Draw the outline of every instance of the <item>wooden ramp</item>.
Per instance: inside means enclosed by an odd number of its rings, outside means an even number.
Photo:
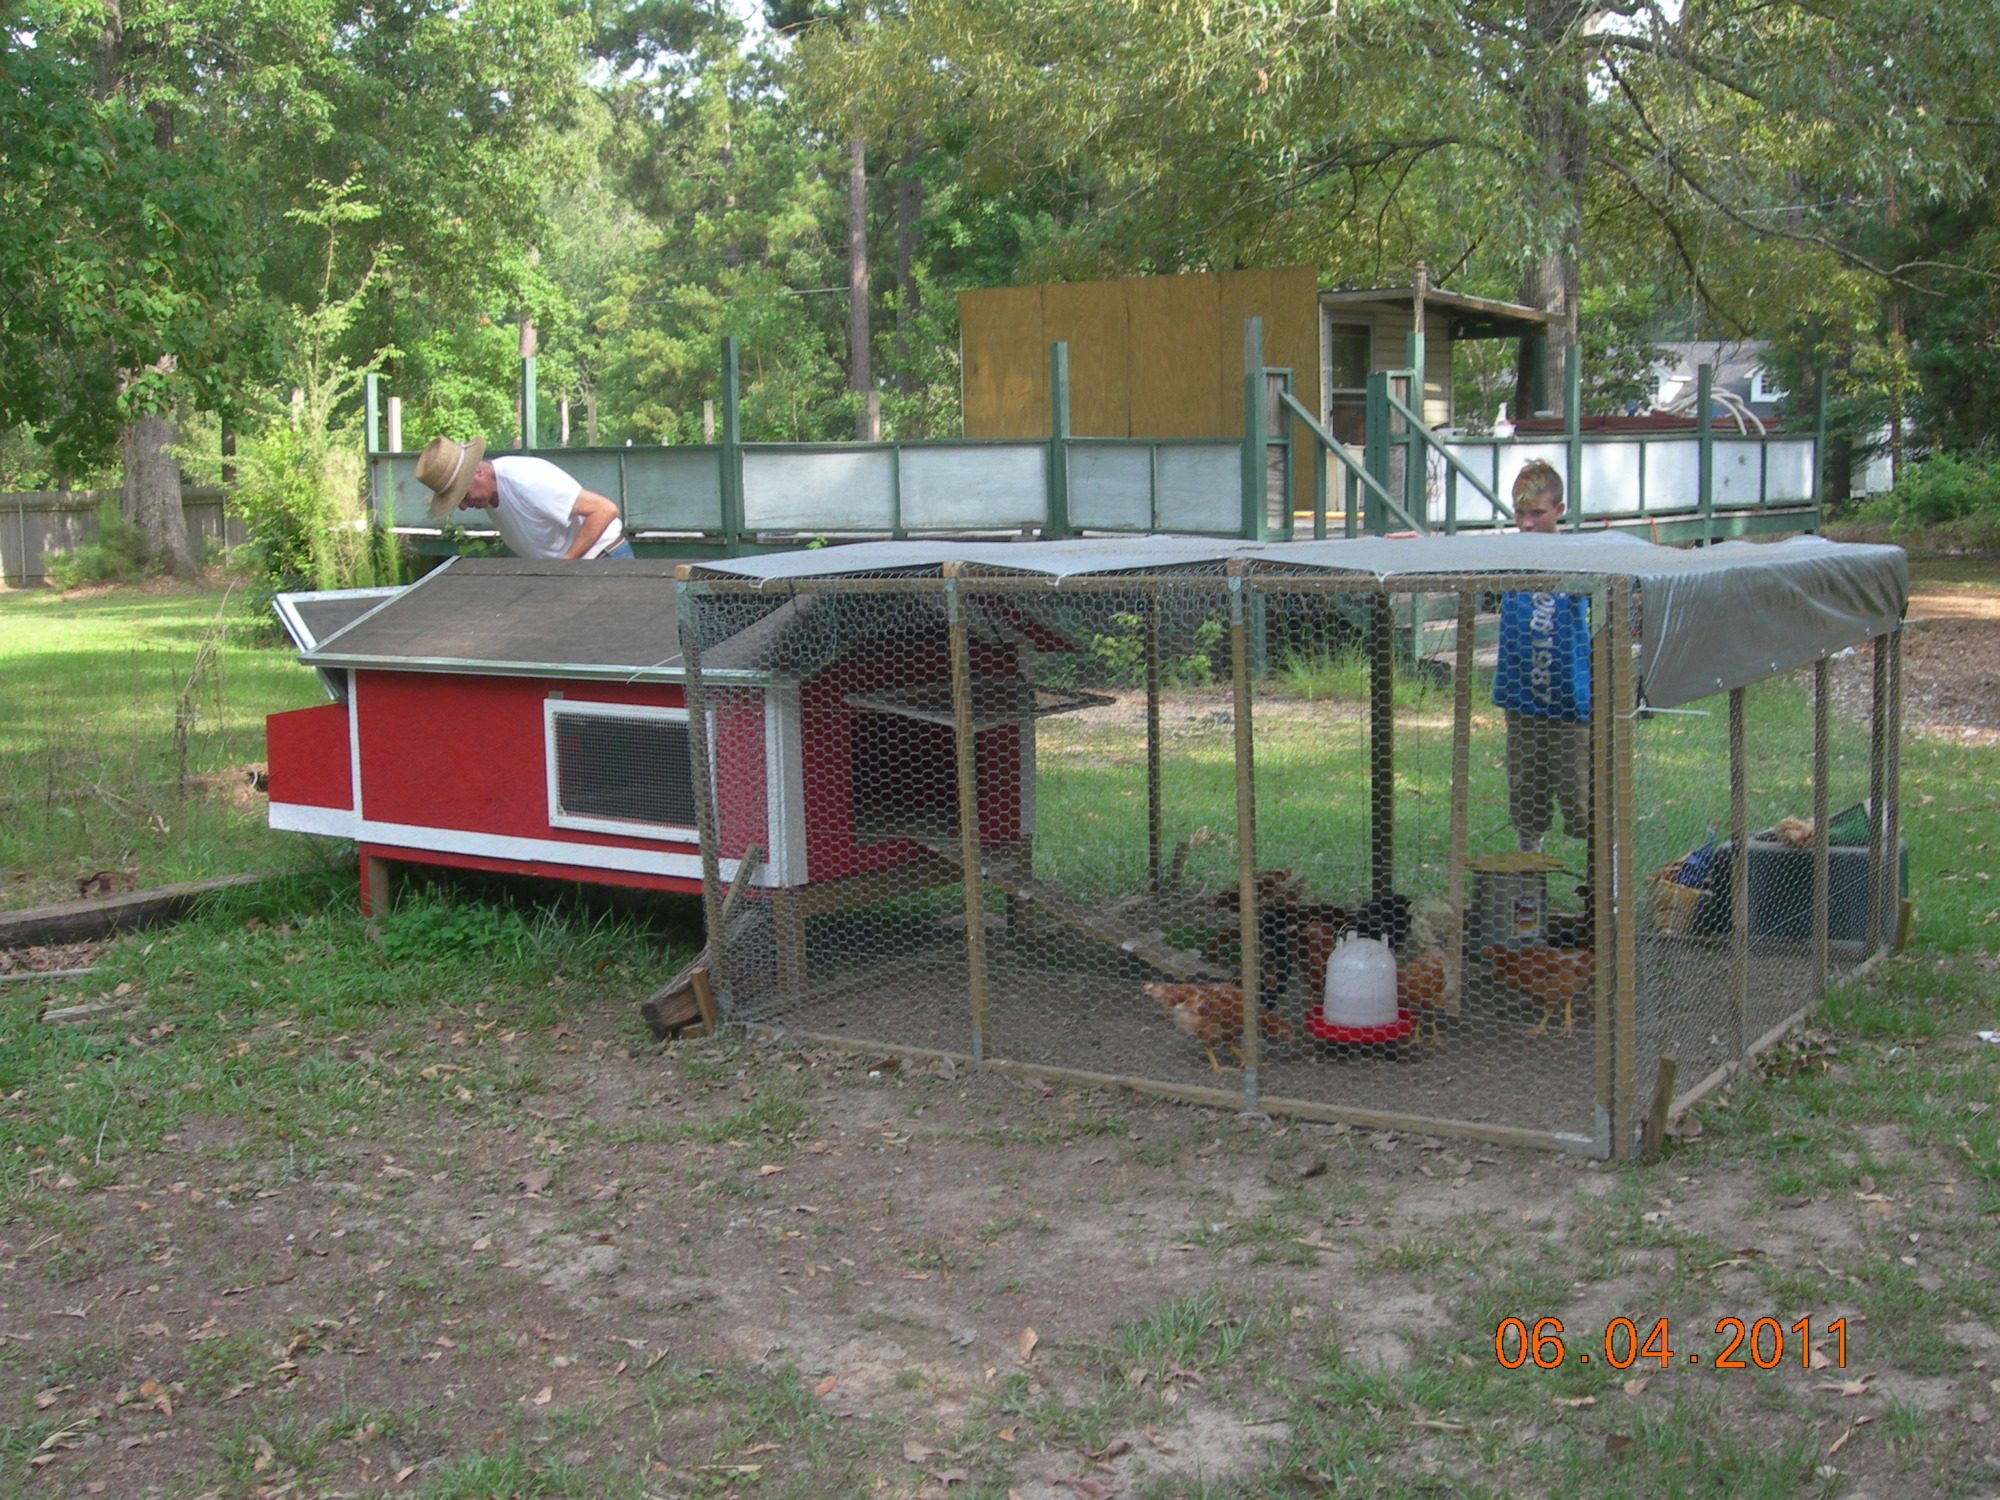
[[[1172,947],[1160,932],[1136,930],[1113,912],[1082,906],[1056,883],[1033,879],[1032,874],[1001,858],[982,852],[979,863],[982,878],[1075,932],[1106,945],[1177,980],[1209,981],[1217,978],[1215,967],[1199,954]],[[962,857],[958,843],[942,839],[912,839],[941,859],[956,865]]]

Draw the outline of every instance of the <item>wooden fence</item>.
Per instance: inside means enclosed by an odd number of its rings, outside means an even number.
[[[55,492],[0,492],[0,587],[36,587],[47,581],[46,555],[70,553],[92,542],[98,533],[97,513],[104,500],[118,501],[120,490],[79,490]],[[234,546],[248,539],[241,522],[226,516],[222,488],[184,486],[182,504],[190,541],[199,555],[213,542]]]

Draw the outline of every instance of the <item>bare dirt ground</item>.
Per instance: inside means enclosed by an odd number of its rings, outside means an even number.
[[[1956,1317],[1934,1363],[1896,1359],[1862,1290],[1870,1262],[1909,1256],[1936,1285],[1977,1272],[1966,1165],[1879,1130],[1838,1153],[1849,1168],[1891,1162],[1911,1191],[1867,1178],[1775,1196],[1755,1166],[1691,1153],[1644,1174],[1549,1157],[1326,1127],[1253,1124],[1186,1107],[773,1045],[635,1046],[630,1017],[602,1008],[549,1032],[445,1034],[397,1059],[413,1094],[473,1048],[540,1075],[511,1123],[465,1131],[421,1100],[396,1113],[393,1130],[279,1150],[238,1121],[192,1120],[151,1158],[93,1191],[52,1170],[39,1186],[65,1208],[67,1228],[0,1232],[8,1281],[0,1306],[10,1402],[42,1420],[7,1458],[24,1493],[115,1495],[719,1493],[1084,1496],[1327,1492],[1337,1465],[1305,1418],[1328,1409],[1336,1370],[1358,1423],[1382,1430],[1378,1493],[1441,1494],[1532,1473],[1535,1443],[1603,1455],[1692,1406],[1732,1456],[1804,1438],[1806,1494],[1987,1494],[2000,1479],[2000,1424],[1992,1423],[2000,1328]],[[1592,1331],[1618,1316],[1673,1319],[1678,1367],[1580,1384],[1497,1371],[1491,1341],[1501,1312]],[[1849,1367],[1715,1370],[1718,1319],[1769,1316],[1826,1325],[1848,1318]],[[579,1489],[425,1487],[482,1453],[606,1476]],[[1120,1326],[1208,1296],[1217,1326],[1180,1346],[1121,1341]],[[730,1128],[773,1096],[794,1106],[764,1130]],[[1923,1465],[1925,1454],[1989,1485],[1969,1490]],[[663,1139],[662,1125],[709,1125],[717,1139]]]
[[[1910,734],[1943,736],[1968,743],[2000,744],[2000,564],[1996,564],[1994,585],[1988,588],[1921,589],[1911,595],[1904,652],[1905,722]]]
[[[1950,1495],[2000,1494],[2000,1316],[1994,1312],[1994,1215],[1978,1206],[1993,1163],[1862,1116],[1787,1153],[1754,1107],[1652,1167],[1636,1168],[1339,1127],[1258,1122],[1119,1093],[1024,1082],[953,1066],[721,1038],[655,1047],[621,998],[603,985],[559,1025],[523,1031],[464,996],[323,1046],[318,1060],[371,1098],[365,1131],[277,1141],[252,1118],[197,1116],[137,1160],[33,1167],[0,1245],[0,1494],[277,1496],[550,1494],[1074,1497],[1472,1493]],[[1910,733],[2000,740],[2000,592],[1920,594],[1905,659]],[[1492,1341],[1503,1316],[1563,1318],[1587,1352],[1611,1319],[1672,1320],[1671,1367],[1502,1371]],[[1721,1319],[1810,1319],[1817,1360],[1719,1371]],[[1788,1050],[1770,1070],[1872,1080],[1916,1043],[1817,1037]],[[96,1031],[76,1067],[112,1067],[123,1049],[173,1046],[172,1015],[152,1008]],[[1966,1036],[1922,1044],[1934,1067],[1991,1072],[1992,1051]],[[0,955],[0,971],[87,965],[93,948]],[[501,1103],[455,1093],[472,1071],[514,1080]],[[75,1119],[67,1156],[88,1163],[102,1121]],[[1833,1367],[1827,1328],[1846,1318],[1847,1367]],[[286,1045],[277,1011],[243,1045]],[[17,1083],[0,1052],[0,1103]]]

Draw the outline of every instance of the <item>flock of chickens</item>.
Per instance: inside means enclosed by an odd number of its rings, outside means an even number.
[[[1420,903],[1398,893],[1354,907],[1307,900],[1303,881],[1283,869],[1257,872],[1259,983],[1257,1023],[1262,1037],[1273,1042],[1296,1043],[1299,1029],[1283,1010],[1288,994],[1319,1002],[1332,954],[1346,933],[1385,940],[1397,956],[1397,1007],[1416,1018],[1414,1044],[1441,1041],[1440,1017],[1459,1015],[1462,976],[1450,957],[1451,942],[1460,929],[1450,909],[1436,897]],[[1544,943],[1514,950],[1491,944],[1479,950],[1499,984],[1537,1000],[1544,1014],[1529,1035],[1546,1035],[1557,1011],[1563,1014],[1562,1037],[1572,1035],[1576,1000],[1588,992],[1595,979],[1594,934],[1588,887],[1581,887],[1582,915],[1550,918]],[[1157,982],[1143,985],[1144,992],[1170,1014],[1178,1028],[1201,1044],[1212,1070],[1222,1071],[1217,1049],[1227,1049],[1241,1065],[1245,999],[1241,985],[1221,982]],[[1242,942],[1241,924],[1232,920],[1211,939],[1204,957],[1218,963]],[[1237,905],[1234,892],[1219,897],[1217,905]]]

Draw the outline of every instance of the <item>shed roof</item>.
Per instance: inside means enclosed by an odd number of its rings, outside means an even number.
[[[1518,304],[1429,288],[1424,293],[1425,314],[1443,317],[1452,340],[1530,337],[1562,322],[1561,315]],[[1398,287],[1323,290],[1318,294],[1322,307],[1384,305],[1401,306],[1414,304],[1415,288],[1407,285]]]
[[[1392,587],[1400,577],[1544,573],[1633,580],[1641,612],[1639,682],[1644,701],[1662,708],[1751,683],[1810,663],[1894,629],[1908,602],[1908,559],[1898,547],[1833,543],[1810,535],[1772,543],[1731,542],[1696,550],[1661,546],[1626,534],[1602,531],[1545,536],[1516,533],[1259,543],[1189,537],[1089,538],[1042,543],[882,542],[700,562],[694,576],[733,577],[782,586],[786,581],[864,574],[934,574],[952,560],[986,571],[1050,578],[1213,568],[1238,557],[1267,570],[1360,574]]]

